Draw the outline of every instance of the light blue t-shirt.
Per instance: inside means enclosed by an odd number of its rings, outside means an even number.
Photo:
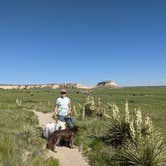
[[[63,97],[59,97],[56,102],[56,103],[58,107],[58,115],[65,116],[67,115],[69,108],[70,103],[70,99],[67,97],[61,98]]]

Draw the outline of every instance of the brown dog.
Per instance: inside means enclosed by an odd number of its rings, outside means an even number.
[[[55,131],[50,137],[48,140],[47,147],[49,149],[53,151],[55,151],[54,149],[56,145],[57,145],[61,142],[59,141],[65,141],[65,142],[70,148],[73,147],[74,141],[74,137],[78,130],[78,127],[74,126],[74,127],[67,129]]]

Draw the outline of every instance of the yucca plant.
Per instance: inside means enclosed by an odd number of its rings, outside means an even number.
[[[152,124],[152,122],[149,116],[145,116],[144,120],[142,117],[142,113],[140,110],[136,111],[135,115],[131,116],[130,113],[128,103],[127,101],[125,104],[125,109],[124,114],[120,114],[120,112],[118,108],[115,104],[109,104],[109,106],[112,110],[112,117],[108,119],[110,119],[110,121],[109,132],[105,138],[106,138],[106,142],[115,147],[120,147],[120,148],[128,145],[129,143],[135,145],[136,147],[136,142],[140,140],[142,138],[146,139],[146,138],[150,137],[153,131]]]
[[[87,96],[84,107],[85,107],[85,115],[91,116],[94,112],[96,108],[95,100],[94,97],[90,96]]]
[[[24,125],[23,128],[23,138],[28,142],[26,143],[31,144],[33,139],[36,135],[36,131],[34,127],[29,125]]]
[[[110,121],[109,132],[105,138],[106,143],[107,143],[117,148],[117,147],[121,147],[124,146],[130,142],[134,143],[135,141],[133,137],[133,132],[131,130],[132,125],[130,124],[129,113],[128,107],[128,103],[126,102],[125,112],[125,116],[120,115],[120,113],[118,107],[114,104],[109,104],[109,106],[112,110],[112,118],[111,116]]]
[[[166,164],[166,146],[160,135],[155,134],[149,139],[143,139],[138,142],[137,141],[137,146],[134,146],[130,144],[128,146],[121,150],[121,152],[119,156],[118,161],[121,161],[122,164],[127,163],[128,166],[132,165],[133,166],[165,166]]]
[[[83,120],[86,116],[89,116],[96,115],[96,116],[101,118],[106,115],[107,117],[110,116],[105,113],[105,109],[101,101],[101,98],[97,98],[96,100],[93,96],[89,96],[89,94],[85,100],[85,103],[83,105],[79,104],[79,107],[81,110]]]
[[[124,146],[129,143],[127,142],[133,142],[134,144],[134,140],[132,136],[130,128],[130,124],[124,121],[122,121],[112,120],[110,124],[109,134],[105,137],[105,141],[111,145],[115,147],[120,147]]]
[[[117,149],[116,158],[115,156],[115,161],[120,162],[120,166],[165,166],[166,164],[166,146],[161,136],[160,135],[153,127],[151,118],[148,116],[144,116],[144,119],[140,110],[137,110],[133,116],[130,116],[130,113],[127,101],[125,104],[125,112],[124,117],[121,113],[120,115],[118,108],[114,105],[110,105],[112,106],[112,119],[110,119],[110,127],[109,132],[107,136],[106,142],[108,143]]]

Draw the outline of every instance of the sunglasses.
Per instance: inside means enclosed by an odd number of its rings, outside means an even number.
[[[66,94],[66,92],[61,92],[61,94]]]

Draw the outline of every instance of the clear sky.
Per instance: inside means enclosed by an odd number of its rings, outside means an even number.
[[[34,83],[52,83],[77,82],[89,85],[95,84],[97,82],[105,80],[112,80],[123,86],[134,85],[166,85],[166,0],[0,0],[0,83],[13,83],[17,84]]]

